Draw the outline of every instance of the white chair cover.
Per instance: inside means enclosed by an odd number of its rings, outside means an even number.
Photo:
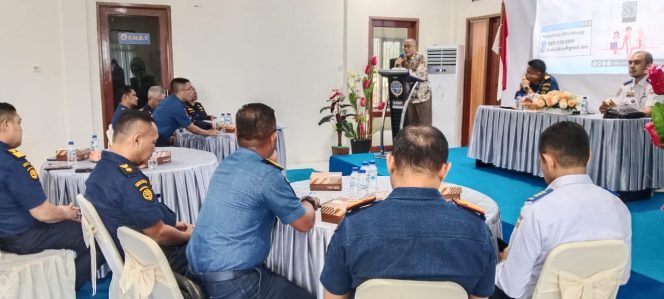
[[[602,240],[596,241],[561,244],[550,252],[543,267],[535,290],[532,299],[604,299],[615,298],[621,281],[628,257],[628,249],[622,240]]]
[[[467,299],[468,295],[464,289],[459,285],[453,282],[445,281],[416,281],[388,279],[371,279],[361,284],[357,289],[355,295],[355,299],[404,299],[408,298],[429,299],[439,298],[442,299]]]
[[[125,252],[125,262],[122,277],[119,283],[123,294],[123,298],[183,298],[175,278],[167,260],[163,252],[154,240],[145,235],[127,227],[120,227],[118,230],[118,236]]]
[[[109,293],[109,298],[117,298],[113,296],[119,293],[115,290],[113,281],[121,279],[123,268],[123,261],[109,233],[105,227],[95,208],[82,194],[78,194],[77,199],[78,204],[81,210],[82,217],[81,221],[84,237],[86,244],[91,250],[91,254],[93,295],[96,294],[96,250],[95,239],[99,244],[100,248],[105,258],[113,273],[113,276]]]
[[[75,280],[76,272],[74,259],[76,255],[73,251],[61,249],[59,250],[46,250],[34,254],[20,255],[12,253],[4,252],[0,258],[0,299],[33,298],[75,298],[76,294],[75,289]]]

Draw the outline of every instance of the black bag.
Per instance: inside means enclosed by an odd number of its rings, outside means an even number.
[[[201,287],[190,279],[186,277],[174,272],[174,275],[177,282],[179,288],[182,294],[184,299],[205,299],[206,297]]]
[[[634,108],[627,106],[620,107],[612,107],[608,109],[604,115],[604,118],[608,118],[629,119],[633,119],[645,117],[644,113]]]

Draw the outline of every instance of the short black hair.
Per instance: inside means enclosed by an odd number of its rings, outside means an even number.
[[[393,146],[392,153],[395,163],[395,168],[400,169],[409,168],[414,171],[423,173],[430,172],[438,172],[447,161],[448,157],[448,143],[443,133],[435,127],[429,126],[409,126],[399,132],[395,139]]]
[[[115,141],[117,136],[128,133],[130,132],[132,127],[138,122],[146,123],[149,124],[155,122],[151,116],[148,112],[130,109],[130,110],[123,111],[118,120],[113,128],[113,141]]]
[[[236,133],[239,144],[244,147],[248,147],[251,143],[251,141],[257,141],[262,145],[270,135],[276,131],[276,119],[274,110],[270,107],[262,103],[251,103],[243,106],[236,114]]]
[[[546,65],[544,61],[539,59],[533,59],[528,62],[528,64],[533,70],[543,72],[541,73],[546,73]]]
[[[8,103],[4,102],[0,102],[0,123],[2,123],[6,120],[18,114],[14,106]]]
[[[182,87],[188,83],[190,83],[189,79],[178,77],[174,78],[173,78],[170,83],[170,92],[173,94],[177,93]]]
[[[587,133],[583,127],[575,122],[567,121],[563,121],[554,124],[549,127],[540,135],[539,142],[539,152],[541,156],[546,153],[553,155],[556,160],[561,166],[566,168],[571,167],[585,167],[589,159],[590,155],[589,138]]]
[[[125,85],[122,86],[118,88],[118,93],[120,97],[121,98],[126,95],[130,94],[131,93],[133,89],[129,86]]]

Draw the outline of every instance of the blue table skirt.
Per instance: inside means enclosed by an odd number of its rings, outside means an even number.
[[[342,155],[331,156],[329,160],[329,172],[342,172],[344,176],[348,175],[352,172],[352,167],[360,167],[363,161],[375,160],[378,171],[378,176],[389,176],[389,174],[386,165],[386,160],[384,159],[374,157],[374,154],[368,153],[364,154]]]

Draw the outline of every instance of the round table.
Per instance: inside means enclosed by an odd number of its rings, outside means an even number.
[[[177,215],[179,220],[183,220],[192,223],[196,220],[199,210],[208,188],[211,177],[218,164],[217,158],[209,152],[187,148],[171,147],[159,148],[159,150],[171,151],[171,162],[159,165],[153,169],[142,169],[143,173],[149,178],[155,193],[161,195],[159,200],[171,208]],[[75,173],[74,169],[54,170],[45,171],[43,167],[50,163],[56,164],[65,162],[56,161],[44,163],[40,172],[42,185],[49,201],[59,205],[68,204],[75,201],[76,194],[85,193],[85,183],[90,173]],[[95,163],[86,160],[77,162],[75,168],[96,167]]]
[[[316,224],[311,231],[304,233],[297,231],[291,226],[277,222],[272,235],[272,247],[266,263],[269,268],[320,298],[323,298],[323,286],[319,283],[320,274],[323,268],[326,249],[333,235],[337,225],[332,223],[322,222],[320,211],[316,211]],[[486,214],[486,222],[490,229],[495,243],[497,237],[502,238],[502,229],[499,210],[497,204],[489,197],[475,190],[462,186],[462,199],[475,204],[483,208]],[[324,203],[339,197],[349,197],[349,176],[344,176],[342,180],[342,191],[309,191],[309,180],[295,182],[291,185],[297,196],[311,195],[319,198]],[[388,176],[379,176],[377,184],[379,191],[391,192],[392,188]],[[454,184],[444,183],[449,186]]]
[[[238,147],[236,134],[219,132],[218,136],[204,136],[192,133],[183,129],[176,130],[176,136],[174,145],[178,147],[183,147],[207,151],[213,153],[217,158],[219,162],[237,150]],[[286,168],[286,162],[285,139],[283,131],[283,128],[277,128],[277,162],[285,168]]]

